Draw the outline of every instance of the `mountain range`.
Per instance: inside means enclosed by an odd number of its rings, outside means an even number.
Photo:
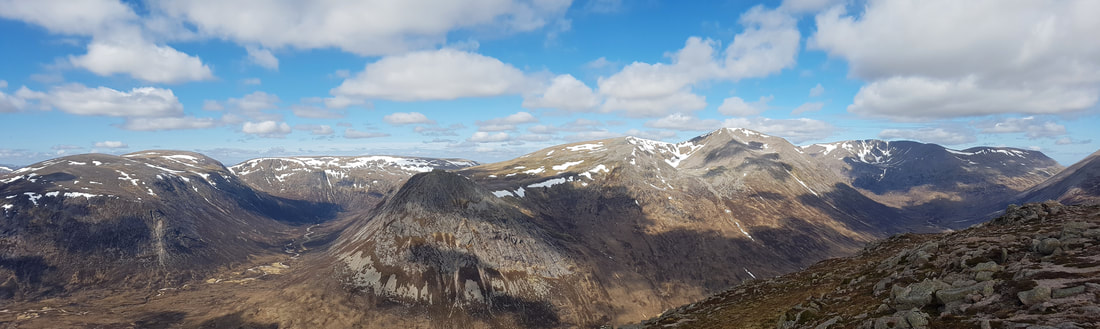
[[[241,325],[287,327],[421,326],[428,327],[593,327],[636,322],[746,282],[795,272],[828,258],[852,256],[868,243],[902,233],[929,233],[961,229],[996,217],[1007,204],[1050,199],[1072,204],[1100,200],[1096,154],[1066,169],[1038,151],[989,147],[954,150],[931,144],[869,140],[796,146],[783,139],[744,129],[721,129],[677,144],[627,137],[558,145],[498,163],[482,164],[467,160],[388,156],[259,158],[228,167],[199,154],[176,151],[147,151],[118,156],[87,154],[48,160],[0,176],[0,206],[4,215],[0,290],[6,295],[0,321],[27,325],[159,323],[184,326]],[[50,301],[69,301],[67,311],[103,315],[64,320],[39,308],[58,308]],[[102,288],[143,302],[97,301]],[[131,316],[105,316],[122,306]]]

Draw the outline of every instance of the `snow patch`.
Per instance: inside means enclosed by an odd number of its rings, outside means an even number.
[[[507,190],[502,190],[498,191],[494,191],[491,193],[497,197],[514,196],[514,195],[511,191]]]
[[[552,169],[558,171],[563,171],[572,166],[580,164],[584,162],[584,160],[578,160],[580,161],[567,162],[563,164],[559,165],[552,166]]]
[[[538,167],[540,168],[528,170],[523,172],[524,173],[533,175],[541,173],[545,171],[545,168],[543,167]]]
[[[594,144],[584,144],[566,147],[567,150],[572,151],[601,151],[605,150],[602,142]]]
[[[548,188],[556,185],[574,181],[574,177],[569,177],[568,179],[564,177],[560,177],[558,178],[551,179],[539,183],[531,184],[526,187],[531,188],[537,188],[541,187]]]

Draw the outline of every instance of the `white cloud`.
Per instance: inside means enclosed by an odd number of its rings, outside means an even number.
[[[383,117],[383,120],[388,123],[394,125],[421,124],[435,124],[436,122],[430,119],[422,113],[416,112],[402,113],[404,112],[396,112]]]
[[[291,128],[286,122],[266,121],[262,121],[260,122],[246,122],[243,124],[242,131],[247,134],[252,134],[264,137],[282,137],[290,133],[291,133]]]
[[[269,112],[279,108],[280,99],[277,95],[271,94],[261,91],[256,91],[239,98],[230,98],[224,102],[229,110],[235,115],[242,115],[251,120],[260,121],[277,121],[282,120],[282,114]]]
[[[725,115],[734,116],[752,116],[760,114],[768,108],[768,104],[775,96],[762,96],[756,102],[748,103],[739,97],[734,96],[725,99],[722,104],[718,107],[718,112]]]
[[[257,78],[247,78],[241,80],[241,84],[248,85],[259,85],[262,83],[261,79]]]
[[[516,129],[516,125],[523,124],[535,123],[539,121],[535,116],[527,112],[517,112],[506,117],[493,119],[482,121],[475,121],[475,125],[478,125],[480,131],[507,131]]]
[[[801,143],[810,140],[818,140],[826,138],[832,135],[835,127],[828,123],[823,121],[806,118],[786,119],[776,119],[758,117],[754,118],[731,118],[723,121],[723,127],[738,128],[745,128],[776,136],[782,137],[794,143]]]
[[[274,56],[270,50],[251,46],[246,46],[247,55],[247,59],[254,64],[271,70],[278,70],[279,66],[279,62],[278,58]]]
[[[706,104],[704,97],[692,93],[690,87],[697,82],[710,78],[719,70],[713,56],[715,41],[693,37],[688,39],[683,49],[672,55],[672,64],[652,64],[637,62],[628,65],[612,76],[599,78],[597,83],[599,93],[607,99],[601,110],[606,112],[621,111],[627,116],[640,117],[658,117],[677,112],[690,112],[704,108]]]
[[[726,50],[724,76],[735,81],[745,78],[764,77],[794,66],[800,46],[801,35],[796,25],[797,20],[789,14],[780,10],[768,10],[759,4],[740,16],[740,23],[745,26],[745,30],[734,37],[734,41]]]
[[[822,109],[825,103],[817,102],[808,102],[803,104],[792,110],[791,115],[799,115],[806,112],[814,112],[818,111]]]
[[[0,80],[0,89],[6,88],[8,85],[7,81],[3,80]]]
[[[598,130],[594,131],[589,131],[581,132],[574,134],[564,136],[562,139],[570,142],[583,141],[605,139],[624,136],[624,134],[620,133],[613,132],[605,130]]]
[[[367,65],[364,71],[351,78],[345,80],[342,84],[330,91],[334,96],[352,98],[384,99],[402,101],[437,100],[449,100],[466,97],[483,97],[519,93],[528,88],[528,82],[522,71],[497,59],[478,54],[450,49],[415,52],[397,56],[386,57]]]
[[[810,89],[809,94],[810,97],[817,97],[823,95],[825,91],[824,87],[819,83],[816,86]]]
[[[1100,90],[1053,85],[1024,87],[1014,86],[993,87],[984,85],[974,75],[958,79],[945,80],[920,77],[894,77],[875,81],[861,88],[848,108],[849,112],[867,116],[886,117],[898,120],[923,120],[948,117],[978,116],[1005,113],[1038,114],[1056,114],[1084,110],[1096,104]]]
[[[1051,138],[1062,135],[1067,133],[1065,126],[1046,120],[1041,120],[1031,116],[1022,118],[1008,118],[1001,120],[984,122],[979,124],[980,132],[985,133],[994,133],[998,134],[1005,133],[1024,133],[1029,139],[1044,138]]]
[[[788,13],[757,6],[740,16],[740,23],[745,27],[744,31],[734,36],[734,41],[724,50],[724,59],[720,61],[716,56],[717,41],[695,37],[689,38],[682,49],[671,55],[671,64],[652,64],[636,62],[626,66],[618,73],[598,80],[598,93],[607,99],[601,109],[606,112],[621,111],[627,116],[640,117],[659,117],[678,112],[690,112],[701,109],[706,106],[705,98],[692,92],[692,88],[703,82],[715,80],[736,81],[747,78],[765,77],[794,66],[799,48],[800,35],[796,25],[797,20]]]
[[[677,130],[680,131],[700,131],[713,130],[721,126],[721,122],[713,119],[702,119],[680,113],[675,113],[656,120],[646,121],[645,126],[652,128]]]
[[[501,132],[494,134],[488,132],[480,131],[477,131],[466,141],[478,143],[489,142],[503,142],[511,140],[511,138],[509,134]]]
[[[364,100],[353,98],[341,96],[334,96],[336,97],[324,98],[323,103],[327,108],[332,109],[344,109],[351,106],[356,105],[363,105],[367,103]]]
[[[924,142],[945,145],[954,145],[975,142],[976,138],[969,130],[938,127],[933,128],[929,127],[915,129],[885,129],[880,132],[879,137],[885,139],[895,139],[918,140]]]
[[[810,13],[820,11],[845,2],[846,0],[784,0],[778,9],[794,13]]]
[[[128,6],[116,0],[98,0],[66,1],[62,3],[50,1],[0,0],[0,17],[23,21],[41,26],[54,33],[81,35],[90,35],[104,30],[121,22],[136,20],[137,16]]]
[[[362,131],[351,128],[346,128],[344,133],[344,137],[350,139],[357,139],[374,138],[385,137],[390,136],[390,134],[377,132]]]
[[[599,106],[601,100],[587,85],[568,74],[564,74],[556,77],[552,80],[550,86],[538,96],[525,98],[522,106],[528,108],[541,108],[556,109],[568,111],[586,111],[594,109]]]
[[[334,130],[331,126],[327,125],[305,124],[300,125],[295,125],[292,129],[299,130],[309,131],[311,135],[326,136],[334,134]]]
[[[243,1],[195,0],[181,0],[150,3],[157,11],[192,25],[202,35],[231,40],[240,44],[259,44],[266,48],[293,47],[303,49],[336,48],[363,56],[393,54],[432,47],[446,43],[448,33],[458,30],[483,31],[497,35],[536,30],[558,20],[571,4],[571,0],[494,0],[472,1],[431,0],[421,1],[371,1],[345,0],[314,2],[286,1],[256,3]],[[241,12],[249,12],[248,19],[242,19]]]
[[[666,95],[650,98],[621,98],[611,97],[607,98],[602,108],[605,111],[622,111],[625,116],[634,117],[658,117],[676,112],[693,112],[704,108],[707,104],[704,97],[687,91],[682,91]]]
[[[165,117],[143,118],[129,118],[122,124],[118,126],[122,129],[136,131],[155,131],[172,130],[203,129],[218,126],[222,123],[212,118],[208,118],[186,117]]]
[[[120,141],[103,141],[101,142],[96,142],[95,141],[94,146],[100,148],[109,148],[113,149],[124,148],[128,148],[127,144]]]
[[[183,115],[183,106],[171,90],[152,87],[143,87],[135,88],[127,92],[104,87],[91,88],[78,84],[70,84],[51,88],[47,93],[36,92],[23,88],[17,94],[23,94],[25,99],[37,100],[43,106],[54,108],[71,114],[128,117],[165,117]]]
[[[305,118],[332,119],[336,119],[345,117],[347,113],[347,110],[330,109],[307,105],[292,105],[290,107],[294,115],[298,117]]]
[[[9,95],[1,91],[0,92],[0,113],[11,112],[16,112],[20,111],[26,107],[27,103],[24,99],[15,95]]]
[[[1100,21],[1082,13],[1100,12],[1100,2],[1086,0],[1021,2],[931,0],[927,1],[870,1],[859,15],[846,13],[842,7],[836,7],[816,16],[817,33],[807,42],[809,47],[823,50],[831,56],[847,60],[852,76],[869,81],[858,93],[849,111],[863,115],[887,117],[902,120],[1015,113],[1022,114],[1047,114],[1077,112],[1094,106],[1100,93],[1100,44],[1080,40],[1092,40],[1100,27]]]
[[[213,100],[205,100],[203,104],[202,109],[208,111],[221,111],[225,109],[224,105],[223,105],[217,101]]]
[[[69,62],[76,67],[84,68],[98,75],[105,76],[116,74],[126,74],[143,81],[158,83],[176,83],[192,81],[210,80],[214,78],[212,70],[197,57],[188,55],[168,46],[160,46],[142,41],[120,42],[93,40],[88,46],[88,52],[84,55],[69,57]]]

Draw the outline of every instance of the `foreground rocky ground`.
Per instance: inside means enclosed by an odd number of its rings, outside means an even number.
[[[858,256],[824,261],[802,271],[763,281],[752,281],[699,302],[668,311],[658,317],[630,327],[723,328],[1099,328],[1100,321],[1100,206],[1069,206],[1048,202],[1009,207],[1005,215],[989,222],[966,230],[941,234],[905,234],[869,245]]]

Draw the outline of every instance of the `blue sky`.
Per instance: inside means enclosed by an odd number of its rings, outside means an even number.
[[[54,157],[87,152],[125,153],[146,149],[175,149],[202,152],[229,164],[260,156],[384,154],[466,158],[486,162],[504,160],[554,144],[627,135],[679,142],[720,127],[744,127],[787,138],[797,145],[853,139],[919,140],[959,149],[981,145],[1038,149],[1068,166],[1095,151],[1100,138],[1097,102],[1100,97],[1100,47],[1093,34],[1100,29],[1100,1],[894,1],[794,0],[753,3],[742,1],[510,0],[329,1],[325,2],[190,0],[159,2],[104,0],[62,1],[0,1],[0,163],[24,165]]]

